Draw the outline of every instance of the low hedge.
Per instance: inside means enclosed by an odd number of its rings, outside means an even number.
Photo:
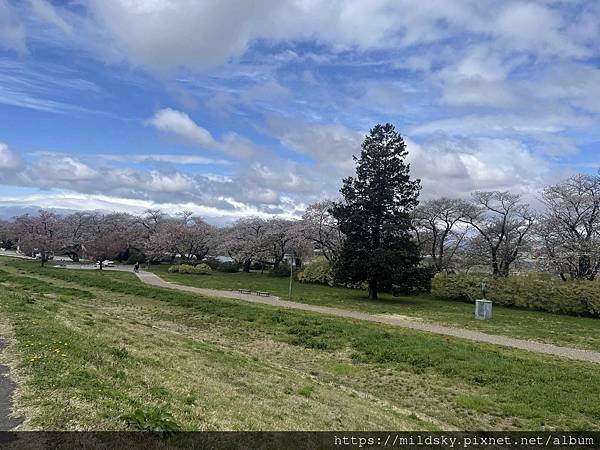
[[[195,266],[187,264],[173,265],[169,267],[168,272],[172,273],[191,274],[195,274],[206,275],[212,273],[212,269],[206,263],[202,263]]]
[[[485,277],[489,287],[488,298],[499,305],[546,311],[554,313],[582,316],[600,317],[600,284],[596,281],[579,280],[565,282],[557,278],[535,274],[524,276],[516,276],[505,278],[495,278],[488,276],[469,274],[437,274],[434,278],[432,284],[432,294],[437,297],[446,299],[473,302],[477,299],[482,298],[480,287],[481,280]]]

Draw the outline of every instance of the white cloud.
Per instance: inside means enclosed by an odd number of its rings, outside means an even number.
[[[20,54],[27,54],[26,39],[26,34],[24,26],[20,22],[16,13],[12,10],[11,6],[7,0],[0,0],[0,48],[2,48],[15,51]]]
[[[334,50],[360,50],[404,48],[445,40],[459,33],[467,33],[495,42],[496,47],[534,54],[541,57],[552,56],[579,58],[590,55],[589,38],[595,30],[584,14],[567,17],[557,8],[552,8],[542,2],[501,2],[490,0],[458,0],[450,2],[443,0],[375,0],[367,2],[360,0],[309,1],[293,0],[266,0],[262,2],[241,2],[230,0],[213,3],[186,1],[174,2],[170,1],[94,0],[88,4],[92,19],[98,27],[106,30],[123,56],[133,64],[161,71],[183,66],[199,69],[216,67],[232,58],[240,57],[256,40],[288,41],[314,39],[329,46]],[[579,22],[583,25],[583,30],[572,25]]]
[[[71,182],[90,181],[98,179],[100,174],[95,170],[75,158],[70,156],[56,157],[51,157],[45,156],[33,162],[31,169],[35,176],[40,178],[45,185],[51,185],[55,182]]]
[[[505,5],[498,16],[495,25],[490,31],[495,34],[513,51],[527,51],[542,55],[549,55],[572,58],[579,58],[589,56],[591,52],[588,48],[580,45],[563,31],[568,24],[560,13],[543,5],[532,2],[513,2]]]
[[[202,147],[209,148],[214,148],[217,144],[209,131],[199,126],[185,113],[169,108],[158,110],[153,117],[147,122],[159,130],[172,133]]]
[[[52,4],[45,0],[29,0],[34,14],[42,20],[55,26],[61,29],[64,33],[71,34],[73,30],[71,25],[57,12]]]
[[[295,210],[295,203],[285,199],[292,198],[300,202],[302,196],[314,194],[319,187],[314,173],[309,178],[309,172],[299,165],[278,160],[269,160],[265,163],[256,162],[232,174],[192,173],[163,168],[150,170],[116,166],[99,165],[94,168],[72,155],[54,152],[35,152],[27,154],[29,162],[20,164],[8,147],[3,144],[0,148],[0,184],[30,188],[41,188],[47,190],[65,190],[82,194],[111,196],[116,198],[144,200],[160,203],[193,203],[222,210],[236,209],[269,211],[273,213],[283,213]],[[117,161],[146,160],[146,155],[117,158],[99,156],[102,161]],[[180,161],[177,155],[153,155],[159,160]],[[1,170],[10,166],[13,170]],[[198,162],[191,156],[193,162]]]
[[[544,159],[534,156],[524,144],[512,139],[492,139],[488,138],[468,139],[456,139],[441,138],[418,144],[409,139],[406,140],[409,153],[408,160],[411,164],[411,171],[414,176],[422,179],[424,197],[432,197],[444,195],[465,195],[475,190],[509,190],[521,193],[530,193],[535,192],[550,180],[554,170]]]
[[[502,81],[493,81],[478,79],[467,79],[449,83],[444,87],[441,100],[446,104],[462,106],[468,105],[481,106],[487,106],[499,108],[505,108],[515,106],[521,102],[522,98],[518,96],[516,91],[507,83]]]
[[[135,214],[141,214],[148,209],[160,209],[172,215],[184,211],[190,211],[204,218],[210,223],[217,225],[228,224],[241,217],[256,216],[267,218],[272,217],[272,213],[264,211],[255,207],[231,200],[232,208],[224,209],[200,204],[193,202],[157,202],[150,200],[131,198],[126,198],[109,195],[80,193],[69,191],[53,190],[44,194],[26,195],[0,198],[0,207],[33,207],[47,209],[78,210],[96,210],[110,212],[123,212]],[[283,212],[280,216],[288,218],[298,217],[292,212]],[[229,199],[223,199],[225,203]]]
[[[258,4],[250,2],[225,1],[214,3],[188,1],[182,2],[160,1],[144,2],[124,0],[95,0],[88,3],[97,24],[108,31],[113,38],[115,44],[128,60],[134,64],[161,71],[183,65],[197,69],[202,69],[219,65],[229,57],[242,55],[254,35],[254,27],[261,22],[269,22],[272,15],[270,11],[279,10],[277,1],[268,1]]]
[[[152,191],[169,192],[179,192],[192,189],[194,185],[193,180],[187,175],[179,173],[169,174],[163,174],[157,171],[151,171],[147,180],[145,180],[143,187]]]
[[[234,132],[226,133],[221,143],[215,140],[209,131],[195,123],[186,113],[169,108],[158,110],[147,122],[158,130],[172,134],[200,147],[211,150],[218,151],[234,156],[243,158],[248,157],[255,153],[258,149],[252,142]]]
[[[360,154],[360,146],[364,137],[363,133],[351,129],[345,126],[336,124],[310,124],[300,120],[291,120],[287,118],[271,116],[267,120],[271,133],[286,147],[310,157],[317,163],[324,165],[332,165],[343,170],[347,170],[353,165],[351,156]]]
[[[12,170],[16,169],[21,165],[21,161],[17,154],[11,151],[7,145],[1,142],[0,143],[0,170]]]
[[[208,158],[203,156],[172,154],[139,154],[127,155],[103,154],[97,156],[106,160],[126,162],[128,161],[135,162],[157,162],[186,165],[231,165],[232,163],[226,160]]]
[[[409,132],[414,135],[442,134],[466,136],[525,134],[538,134],[559,133],[573,127],[581,127],[593,125],[594,121],[589,117],[577,115],[567,107],[556,105],[553,109],[542,111],[529,111],[525,113],[485,114],[471,114],[463,116],[437,120],[415,126]]]

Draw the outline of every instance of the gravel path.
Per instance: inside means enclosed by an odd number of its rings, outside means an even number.
[[[23,419],[10,416],[10,413],[12,409],[12,396],[16,388],[16,384],[12,382],[8,376],[9,372],[9,368],[4,365],[0,365],[0,431],[5,431],[12,430],[23,422]],[[5,342],[0,339],[0,352],[2,352],[5,347]]]
[[[300,303],[283,300],[275,296],[264,297],[252,294],[242,294],[238,292],[202,288],[182,285],[168,282],[151,272],[142,271],[137,274],[141,281],[150,285],[200,294],[205,296],[230,298],[242,300],[254,303],[265,304],[284,308],[301,310],[359,320],[379,323],[465,339],[473,341],[482,342],[561,357],[600,364],[600,353],[591,351],[559,346],[532,341],[512,338],[505,336],[488,334],[477,331],[425,323],[337,308]]]

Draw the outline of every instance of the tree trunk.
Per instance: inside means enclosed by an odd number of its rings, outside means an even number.
[[[559,275],[562,281],[567,281],[567,278],[563,272],[559,272],[561,273]]]
[[[250,271],[251,265],[251,261],[252,260],[248,259],[244,261],[243,268],[243,272],[249,273]]]
[[[502,261],[500,264],[499,268],[498,273],[499,276],[507,278],[509,275],[510,267],[510,263],[506,262],[507,261]]]
[[[491,258],[492,274],[495,277],[497,277],[499,273],[499,266],[496,252],[492,250]]]
[[[579,257],[578,271],[578,278],[585,278],[590,279],[591,271],[591,265],[589,256],[585,255],[583,255]]]
[[[368,281],[368,298],[371,300],[377,300],[378,298],[378,285],[377,281],[373,280]]]

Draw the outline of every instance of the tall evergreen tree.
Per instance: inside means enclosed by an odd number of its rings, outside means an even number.
[[[366,137],[363,143],[360,158],[353,157],[357,163],[356,176],[346,178],[340,191],[345,200],[334,204],[332,212],[346,238],[334,267],[338,281],[350,283],[368,283],[368,294],[370,299],[377,299],[378,291],[390,289],[396,283],[406,284],[406,277],[410,277],[420,260],[418,244],[411,237],[411,220],[410,211],[418,205],[418,197],[420,189],[420,180],[410,180],[410,164],[404,163],[407,152],[405,143],[392,124],[376,125]]]

